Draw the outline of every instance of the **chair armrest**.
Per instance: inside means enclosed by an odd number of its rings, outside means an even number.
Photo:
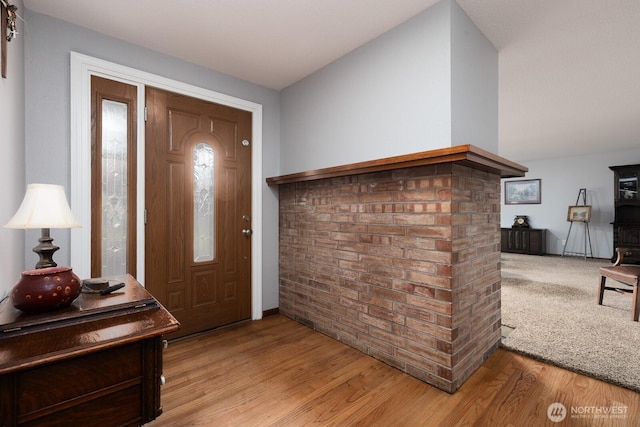
[[[616,247],[617,258],[613,265],[616,266],[622,264],[625,256],[638,256],[639,253],[640,255],[640,249],[625,247],[618,247],[617,249]]]

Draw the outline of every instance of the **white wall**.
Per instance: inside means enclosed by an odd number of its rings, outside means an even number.
[[[592,205],[592,216],[589,226],[593,256],[597,258],[610,258],[613,254],[613,229],[611,223],[614,218],[614,191],[613,173],[608,166],[640,164],[640,149],[631,151],[602,153],[596,155],[580,156],[519,162],[530,169],[524,179],[541,179],[541,204],[523,205],[504,205],[504,183],[502,189],[501,227],[511,227],[515,215],[528,215],[533,228],[547,229],[547,254],[561,254],[563,249],[562,241],[567,238],[570,223],[566,221],[568,206],[575,205],[580,188],[586,188],[587,204]],[[567,244],[566,252],[585,253],[584,224],[574,223]]]
[[[26,182],[46,182],[64,185],[69,197],[71,184],[70,179],[70,51],[77,52],[260,104],[263,106],[263,178],[280,174],[278,170],[280,109],[278,92],[268,89],[171,57],[137,46],[43,15],[27,11],[26,18],[28,25],[25,49],[26,73]],[[277,194],[265,184],[262,189],[263,195],[263,310],[278,307],[277,213]],[[69,263],[69,230],[51,230],[55,243],[62,248],[56,253],[55,260],[62,265]],[[27,241],[37,241],[37,235],[27,236]],[[23,257],[28,260],[35,255],[24,252]]]
[[[0,181],[2,185],[2,203],[0,203],[0,225],[4,225],[16,212],[22,200],[26,188],[25,179],[25,161],[24,138],[25,119],[24,106],[24,24],[18,20],[17,28],[20,33],[18,37],[7,43],[7,79],[0,79],[0,143],[2,147],[2,154],[0,158]],[[6,294],[20,277],[20,273],[25,269],[25,232],[21,230],[8,229],[0,228],[0,299]],[[10,2],[18,7],[18,14],[23,17],[24,11],[22,0]],[[36,240],[32,246],[37,245]]]
[[[472,144],[493,153],[498,153],[498,103],[499,87],[498,83],[499,71],[498,53],[491,43],[473,23],[463,10],[454,1],[451,6],[451,75],[451,120],[451,146]]]
[[[443,0],[422,13],[284,90],[281,99],[282,112],[281,173],[285,174],[411,153],[461,144],[473,144],[497,153],[497,109],[498,54],[493,47],[453,0]]]

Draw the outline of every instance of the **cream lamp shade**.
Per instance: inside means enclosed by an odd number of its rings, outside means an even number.
[[[80,223],[76,220],[68,204],[63,186],[50,184],[29,184],[21,205],[16,213],[4,227],[18,229],[42,229],[42,236],[39,240],[40,244],[33,249],[40,257],[40,261],[35,268],[55,267],[57,265],[52,259],[52,253],[59,249],[51,243],[53,239],[49,236],[49,228],[74,228],[81,227]]]
[[[29,184],[23,200],[18,210],[8,223],[4,225],[5,228],[24,229],[51,228],[72,228],[81,227],[80,223],[76,220],[68,204],[63,186],[50,184]]]

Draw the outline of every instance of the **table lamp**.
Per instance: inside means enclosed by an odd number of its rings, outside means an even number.
[[[50,236],[50,228],[66,228],[81,227],[73,215],[67,202],[63,186],[46,184],[29,184],[21,205],[15,215],[4,227],[18,229],[41,229],[41,237],[37,246],[32,249],[40,258],[35,270],[29,270],[22,272],[22,277],[14,286],[11,291],[10,298],[14,307],[27,312],[43,312],[69,306],[81,292],[81,281],[73,272],[71,267],[58,267],[52,258],[53,253],[60,248],[52,244],[53,240]]]
[[[40,261],[36,264],[36,269],[58,266],[51,257],[60,248],[52,244],[53,239],[50,235],[50,228],[76,228],[81,226],[75,218],[68,204],[63,186],[50,184],[29,184],[21,205],[16,213],[4,227],[16,229],[41,229],[41,235],[38,245],[32,249],[40,257]]]

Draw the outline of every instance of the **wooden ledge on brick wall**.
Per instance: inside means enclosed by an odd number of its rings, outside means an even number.
[[[361,174],[420,166],[448,163],[458,163],[469,167],[499,174],[502,178],[523,177],[528,170],[528,168],[472,145],[461,145],[457,146],[427,151],[350,164],[272,177],[265,179],[268,185],[276,185]]]

